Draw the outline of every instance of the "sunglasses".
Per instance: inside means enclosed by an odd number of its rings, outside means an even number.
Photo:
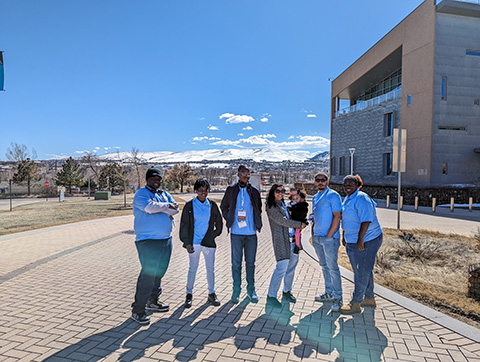
[[[276,188],[275,193],[281,194],[285,194],[285,190],[283,189],[277,189]]]
[[[325,182],[329,180],[325,178],[324,178],[315,178],[315,181],[318,182]]]

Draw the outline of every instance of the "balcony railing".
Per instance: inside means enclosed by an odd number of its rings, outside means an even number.
[[[335,112],[335,118],[369,108],[397,99],[401,99],[401,88],[399,88],[394,90],[380,96],[370,99],[366,101],[362,101],[354,105],[347,107]]]

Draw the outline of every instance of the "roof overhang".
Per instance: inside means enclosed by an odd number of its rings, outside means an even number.
[[[443,0],[436,6],[437,12],[465,16],[472,17],[476,17],[480,18],[480,4],[468,2],[451,0]]]

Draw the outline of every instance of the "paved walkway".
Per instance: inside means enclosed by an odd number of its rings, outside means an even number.
[[[223,303],[219,308],[206,305],[207,291],[204,265],[199,266],[193,306],[189,311],[183,308],[188,260],[186,251],[181,247],[176,230],[174,234],[174,247],[170,267],[164,279],[165,301],[170,304],[170,312],[153,315],[151,325],[142,327],[130,320],[130,306],[139,269],[132,231],[133,218],[129,216],[78,223],[0,237],[0,361],[198,361],[413,361],[480,361],[480,344],[379,296],[377,309],[367,308],[362,315],[346,316],[330,312],[328,307],[314,301],[314,296],[323,290],[321,272],[316,262],[302,252],[296,275],[294,291],[298,298],[297,304],[284,304],[282,310],[273,310],[265,306],[265,297],[274,264],[268,221],[264,219],[266,227],[260,235],[257,262],[257,291],[260,297],[259,304],[250,304],[245,300],[236,306],[230,303],[231,288],[229,239],[225,232],[219,237],[216,267],[217,294]],[[344,279],[344,299],[348,300],[352,290],[352,284]]]

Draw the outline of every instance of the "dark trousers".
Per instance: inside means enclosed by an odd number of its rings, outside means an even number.
[[[241,286],[241,279],[243,255],[245,255],[245,266],[247,285],[247,293],[252,294],[255,290],[255,264],[257,248],[257,235],[245,235],[231,234],[231,256],[232,266],[233,288],[233,292],[236,294],[240,294]]]
[[[141,266],[141,270],[138,277],[135,297],[135,301],[132,305],[134,313],[141,313],[145,312],[145,307],[148,300],[156,301],[161,292],[161,280],[165,273],[169,264],[172,248],[171,237],[167,239],[148,239],[135,242]]]

